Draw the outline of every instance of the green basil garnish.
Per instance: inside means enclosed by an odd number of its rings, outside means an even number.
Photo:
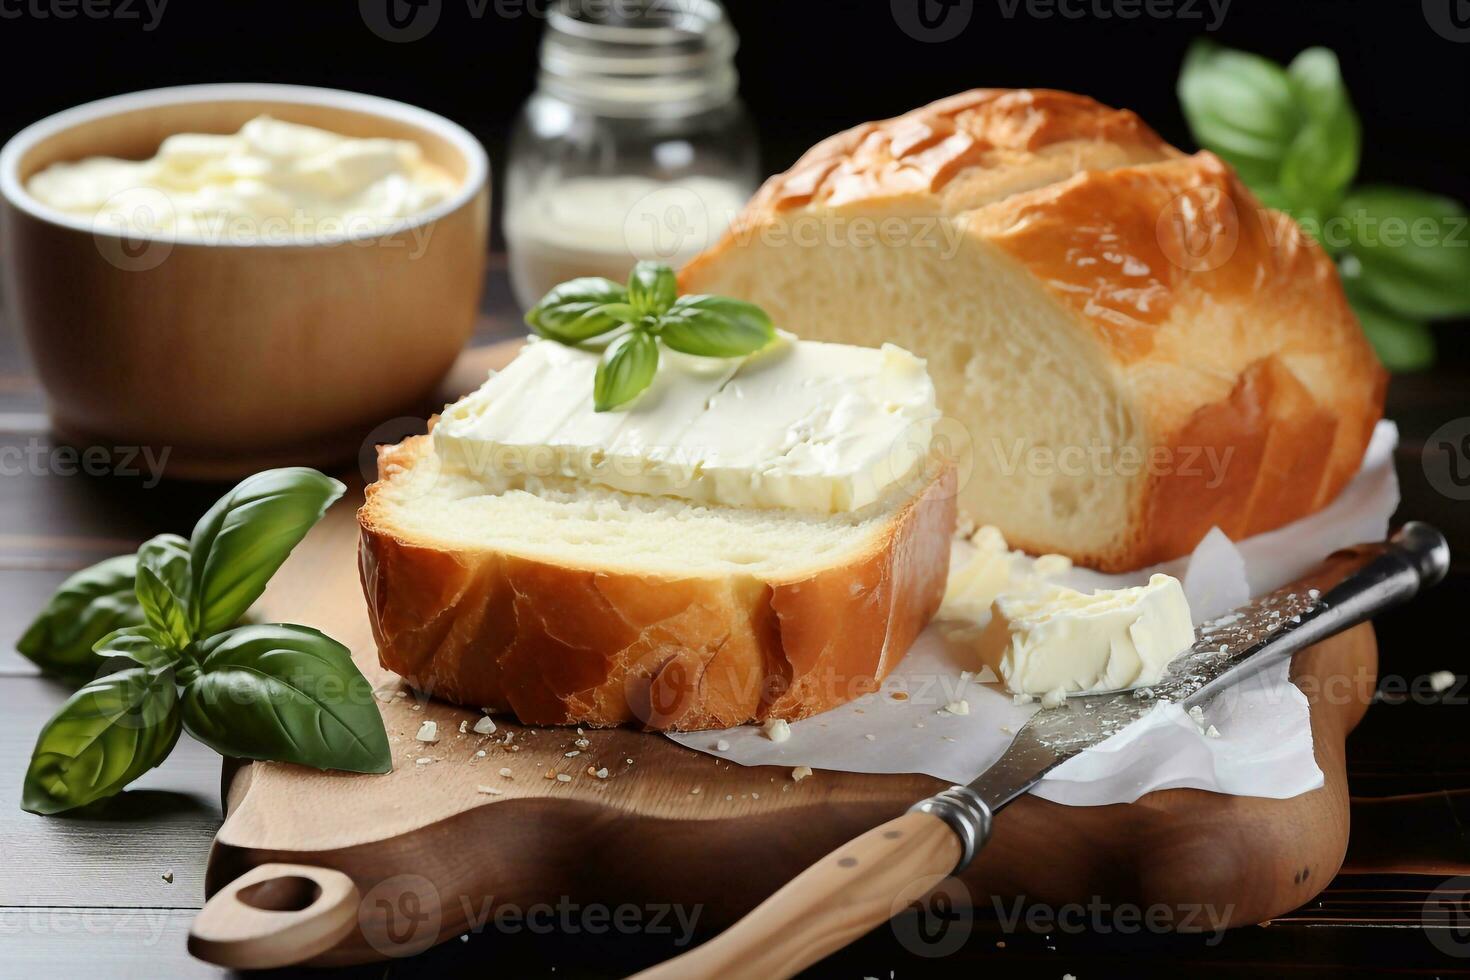
[[[48,673],[80,682],[95,675],[100,662],[92,649],[99,640],[118,628],[144,623],[144,615],[135,593],[137,561],[134,555],[111,558],[76,573],[65,580],[34,622],[25,631],[15,646],[18,651]]]
[[[190,734],[224,755],[289,762],[320,768],[372,773],[387,772],[391,766],[389,745],[369,683],[357,670],[346,647],[312,628],[287,625],[254,625],[235,628],[201,643],[198,673],[183,687],[182,720]]]
[[[1465,210],[1458,202],[1413,190],[1389,187],[1353,188],[1363,144],[1360,124],[1334,54],[1325,48],[1304,49],[1285,69],[1265,58],[1200,41],[1189,49],[1178,84],[1178,95],[1196,142],[1228,161],[1265,204],[1294,216],[1337,259],[1348,297],[1379,357],[1393,371],[1426,368],[1434,359],[1434,338],[1424,321],[1470,316],[1470,237]]]
[[[727,358],[748,356],[773,341],[777,333],[768,314],[753,304],[717,296],[677,296],[677,276],[670,267],[655,262],[638,262],[625,288],[607,279],[575,279],[553,288],[526,316],[526,323],[540,336],[571,346],[619,330],[625,330],[607,345],[597,369],[593,393],[594,409],[600,413],[628,403],[649,386],[659,366],[659,340],[671,350],[698,356]]]
[[[285,761],[356,772],[386,772],[392,763],[382,720],[368,685],[344,646],[315,630],[291,625],[230,627],[245,613],[289,554],[346,488],[311,468],[264,471],[241,482],[201,517],[190,540],[166,533],[147,541],[135,555],[110,559],[69,578],[19,643],[22,652],[51,672],[77,677],[104,673],[75,693],[41,732],[24,782],[23,807],[41,815],[61,812],[113,795],[168,756],[183,725],[202,741],[233,757]]]
[[[148,624],[162,636],[170,646],[182,650],[193,638],[189,607],[189,597],[192,592],[189,545],[183,538],[172,534],[162,534],[146,542],[137,553],[137,577],[135,587],[137,598]]]
[[[343,484],[310,468],[289,468],[266,471],[247,478],[217,502],[196,524],[189,543],[195,612],[195,635],[207,636],[233,626],[259,596],[287,556],[345,489]]]
[[[169,669],[136,667],[98,678],[74,693],[40,733],[23,783],[22,808],[36,814],[52,814],[82,806],[113,794],[166,759],[180,736],[180,718],[174,677]]]
[[[121,628],[100,639],[94,648],[97,656],[105,659],[127,660],[146,667],[166,666],[177,662],[183,654],[181,648],[175,646],[171,637],[150,625]]]
[[[692,295],[679,298],[662,320],[659,337],[668,348],[688,354],[715,357],[737,357],[749,355],[765,347],[776,335],[770,318],[760,307],[746,302],[717,296]]]

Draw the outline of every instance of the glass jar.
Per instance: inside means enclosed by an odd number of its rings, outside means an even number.
[[[755,132],[737,95],[738,78],[733,59],[739,40],[717,0],[569,0],[550,11],[541,48],[537,89],[523,109],[512,140],[505,185],[505,227],[514,295],[524,308],[535,304],[553,285],[576,276],[595,275],[623,282],[636,259],[654,259],[676,267],[715,241],[755,189],[759,176]]]

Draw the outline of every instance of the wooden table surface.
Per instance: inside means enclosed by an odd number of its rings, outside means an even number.
[[[1189,970],[1211,973],[1338,973],[1373,968],[1434,975],[1470,968],[1470,905],[1463,900],[1470,873],[1470,743],[1464,611],[1470,604],[1470,506],[1436,490],[1420,462],[1423,443],[1441,424],[1470,414],[1470,371],[1451,367],[1393,381],[1389,413],[1403,429],[1398,461],[1404,497],[1399,519],[1426,519],[1445,529],[1458,556],[1449,581],[1412,606],[1379,620],[1383,696],[1348,742],[1353,832],[1346,866],[1315,902],[1275,921],[1219,936],[1195,937],[1130,930],[1126,916],[1080,909],[1055,928],[1006,925],[1012,910],[982,900],[962,946],[942,959],[921,957],[885,926],[813,970],[811,975],[859,977],[971,974],[992,968],[1010,975],[1094,977]],[[166,530],[186,533],[221,487],[71,473],[65,457],[51,455],[43,399],[12,329],[0,323],[0,975],[113,977],[218,976],[222,972],[188,957],[184,944],[189,922],[201,903],[206,852],[220,818],[220,759],[185,736],[171,758],[115,801],[102,818],[40,818],[19,809],[20,783],[37,731],[69,692],[45,678],[14,651],[15,638],[67,574]],[[440,976],[471,970],[503,976],[617,976],[670,954],[667,935],[502,931],[492,928],[411,959],[344,972],[344,976]],[[500,262],[491,260],[479,344],[520,333]],[[1442,669],[1457,674],[1456,686],[1440,695],[1428,691],[1427,676]]]

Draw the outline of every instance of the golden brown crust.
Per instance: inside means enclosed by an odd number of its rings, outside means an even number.
[[[358,515],[362,530],[358,561],[381,663],[420,689],[451,702],[513,712],[523,723],[603,726],[634,722],[662,731],[719,728],[770,718],[793,720],[820,712],[869,692],[895,666],[938,607],[945,585],[955,512],[953,468],[938,474],[890,520],[879,546],[855,560],[794,581],[763,581],[751,575],[680,579],[578,568],[486,550],[452,551],[412,539],[396,529],[380,498],[384,482],[409,469],[427,446],[425,436],[380,451],[379,475]]]
[[[722,240],[680,272],[686,291],[721,291],[722,265],[736,248],[777,248],[753,230],[805,215],[910,213],[947,217],[959,228],[961,247],[999,251],[1038,284],[1113,378],[1141,433],[1141,448],[1162,462],[1133,483],[1128,523],[1101,549],[1079,549],[1073,541],[1006,532],[1015,543],[1032,551],[1058,551],[1105,571],[1135,568],[1186,553],[1216,524],[1236,538],[1268,530],[1317,510],[1333,499],[1356,471],[1382,408],[1387,379],[1347,303],[1332,259],[1288,217],[1263,206],[1217,156],[1203,152],[1187,157],[1163,143],[1134,116],[1064,92],[977,90],[833,137],[814,148],[787,173],[771,178]],[[783,322],[788,329],[840,341],[842,328]],[[784,262],[801,262],[800,249],[791,249]],[[742,282],[758,281],[745,261]]]

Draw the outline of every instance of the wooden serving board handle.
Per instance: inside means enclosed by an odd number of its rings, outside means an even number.
[[[298,864],[269,863],[252,869],[212,896],[196,916],[189,932],[188,947],[192,954],[213,963],[237,969],[266,969],[304,962],[333,947],[356,927],[360,895],[352,879],[341,871]]]
[[[826,855],[720,935],[689,952],[636,975],[643,980],[682,980],[686,978],[788,978],[885,922],[931,890],[954,871],[961,856],[961,843],[947,824],[928,813],[911,811],[859,836]]]

